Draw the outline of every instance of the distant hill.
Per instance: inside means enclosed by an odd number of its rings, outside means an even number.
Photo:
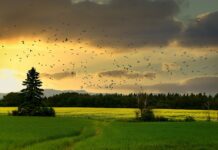
[[[49,89],[45,89],[44,92],[44,96],[49,97],[59,94],[64,93],[69,93],[67,92],[73,93],[74,92],[82,94],[86,94],[87,92],[84,90],[59,90]]]
[[[63,93],[67,93],[70,92],[70,93],[74,92],[82,94],[86,94],[87,92],[84,90],[59,90],[49,89],[45,89],[44,92],[44,96],[49,97],[59,94]],[[6,93],[0,93],[0,100],[4,98],[2,97],[8,94]]]
[[[3,93],[0,93],[0,100],[4,98],[2,97],[7,94]]]

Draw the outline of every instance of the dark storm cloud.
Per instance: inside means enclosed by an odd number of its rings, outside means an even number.
[[[59,80],[67,78],[72,78],[76,76],[76,73],[74,72],[59,72],[61,73],[56,73],[52,74],[44,73],[41,74],[41,77],[49,78],[50,79]]]
[[[218,46],[218,11],[216,12],[214,12],[200,18],[196,19],[196,22],[188,26],[188,27],[184,32],[182,36],[182,38],[180,42],[182,45],[189,46]]]
[[[178,4],[173,0],[111,0],[104,4],[103,1],[85,0],[80,1],[76,0],[0,0],[0,39],[39,35],[49,38],[49,40],[62,40],[66,38],[88,40],[94,45],[99,45],[113,47],[130,47],[149,46],[166,45],[180,33],[182,26],[180,22],[174,20],[174,16],[179,12]]]
[[[122,70],[115,70],[111,71],[108,71],[99,73],[99,76],[102,77],[108,77],[121,78],[123,77],[131,79],[142,78],[147,78],[152,80],[152,79],[156,78],[156,74],[154,73],[148,73],[144,74],[140,73],[129,73],[128,71]]]
[[[173,93],[191,93],[189,92],[197,93],[201,92],[202,93],[206,93],[213,94],[218,93],[218,77],[198,77],[200,78],[196,78],[190,79],[183,83],[182,84],[178,83],[171,83],[157,84],[149,86],[142,86],[140,87],[145,90],[157,91],[155,92],[166,93],[170,92]],[[134,85],[125,85],[121,87],[117,87],[120,89],[139,90],[139,87]]]

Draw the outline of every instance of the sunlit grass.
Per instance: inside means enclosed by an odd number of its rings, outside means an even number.
[[[135,117],[135,113],[137,109],[125,108],[94,108],[76,107],[56,107],[55,110],[57,114],[57,116],[66,116],[81,117],[100,118],[109,119],[107,118],[118,119],[132,119]],[[173,119],[183,119],[188,116],[192,116],[193,117],[197,120],[206,120],[208,116],[208,113],[210,113],[211,120],[218,120],[218,111],[216,110],[209,110],[211,111],[205,110],[191,110],[173,109],[155,109],[153,110],[156,116],[162,116]],[[13,110],[16,110],[16,107],[0,107],[0,114],[2,115],[6,115]]]

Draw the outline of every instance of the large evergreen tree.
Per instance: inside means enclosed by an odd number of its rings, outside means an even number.
[[[23,83],[24,87],[25,86],[27,87],[21,91],[25,98],[23,103],[18,107],[18,111],[14,111],[13,114],[14,115],[27,116],[55,116],[55,112],[54,112],[53,108],[47,107],[45,103],[43,101],[43,89],[39,88],[42,86],[42,83],[39,78],[39,74],[34,67],[32,69],[28,71],[26,80]]]
[[[25,96],[25,101],[24,105],[28,105],[29,106],[33,105],[34,107],[39,106],[43,106],[42,98],[43,94],[43,89],[39,88],[42,86],[42,82],[39,79],[39,73],[35,71],[37,70],[34,68],[32,68],[32,69],[28,71],[27,75],[27,79],[23,82],[23,85],[27,87],[26,88],[22,90],[22,92]]]

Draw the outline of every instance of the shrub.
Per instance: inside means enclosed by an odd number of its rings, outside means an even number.
[[[135,111],[136,120],[147,121],[156,121],[160,122],[169,121],[169,119],[162,116],[158,116],[156,117],[151,109],[147,108],[145,108],[141,110]]]
[[[33,109],[31,109],[27,107],[21,107],[23,108],[19,108],[18,112],[16,109],[16,111],[12,111],[12,115],[15,116],[55,116],[55,112],[53,108],[49,107],[36,107]]]
[[[190,116],[187,116],[185,119],[186,122],[191,122],[195,121],[194,117]]]
[[[141,116],[140,118],[140,111],[136,110],[138,111],[135,111],[135,114],[136,120],[140,120]]]
[[[7,114],[14,116],[18,116],[18,111],[17,110],[13,110],[11,114],[10,112]]]
[[[141,120],[146,121],[155,121],[155,117],[153,111],[150,109],[143,109],[141,115]]]
[[[211,121],[211,117],[209,116],[208,115],[206,121],[210,121],[209,122]]]
[[[155,117],[155,121],[161,121],[159,122],[169,121],[169,119],[162,116],[157,116],[159,117]]]

